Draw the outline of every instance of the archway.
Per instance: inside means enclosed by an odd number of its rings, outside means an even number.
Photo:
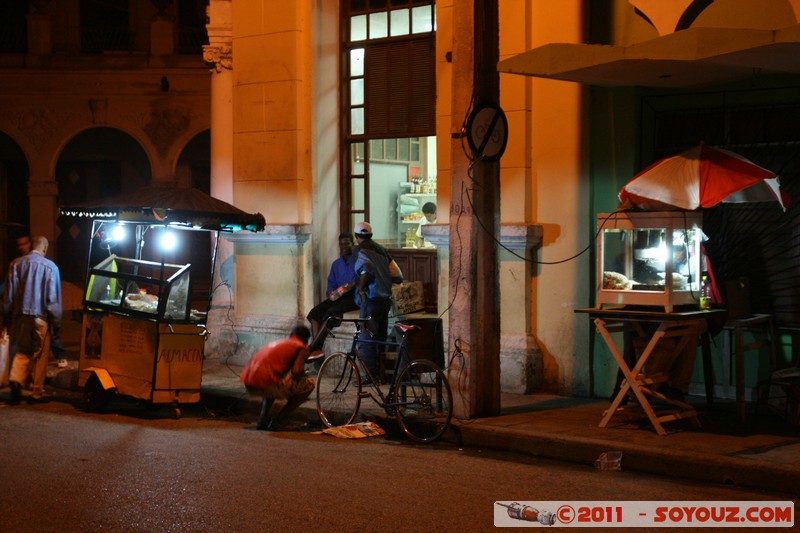
[[[5,272],[5,265],[17,255],[14,246],[14,237],[21,233],[28,233],[30,225],[30,204],[28,198],[27,186],[29,175],[29,166],[24,154],[18,144],[11,137],[0,131],[0,266],[0,272]]]
[[[83,131],[68,142],[60,154],[56,167],[56,178],[59,194],[58,205],[71,205],[108,197],[131,191],[149,183],[151,179],[151,167],[146,153],[137,141],[128,134],[114,128],[100,127]],[[82,285],[85,280],[87,265],[86,252],[88,248],[92,221],[73,218],[60,217],[57,222],[59,231],[57,238],[57,259],[63,280]]]
[[[204,130],[196,135],[186,144],[177,161],[176,172],[177,184],[181,186],[190,186],[210,195],[210,130]],[[207,232],[190,232],[188,236],[190,241],[185,251],[178,259],[181,263],[192,263],[192,307],[199,310],[206,311],[211,280],[211,269],[212,249],[211,234]]]
[[[176,175],[179,186],[190,186],[198,189],[210,195],[210,130],[204,130],[193,137],[186,145],[182,151],[178,159],[176,169]]]

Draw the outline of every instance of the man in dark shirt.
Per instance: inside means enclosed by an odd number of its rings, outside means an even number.
[[[399,267],[385,248],[372,239],[373,235],[371,225],[367,222],[358,222],[353,230],[358,242],[358,250],[355,266],[359,279],[355,301],[360,305],[360,318],[369,319],[366,325],[366,331],[371,339],[381,342],[386,342],[388,329],[388,315],[391,309],[392,295],[392,283],[403,283],[402,273]],[[384,345],[362,344],[359,348],[359,353],[366,367],[375,379],[379,380],[380,355],[383,351]]]

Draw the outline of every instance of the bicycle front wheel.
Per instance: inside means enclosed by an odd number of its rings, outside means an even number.
[[[317,374],[316,385],[317,411],[323,423],[329,427],[344,425],[351,423],[357,414],[360,406],[360,376],[354,360],[345,353],[339,352],[331,355],[323,362]]]
[[[447,378],[438,366],[427,360],[416,360],[404,368],[398,378],[395,390],[395,400],[397,404],[398,423],[405,434],[414,441],[425,443],[433,442],[445,432],[452,418],[452,394]]]

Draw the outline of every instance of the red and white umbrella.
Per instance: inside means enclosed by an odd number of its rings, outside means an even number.
[[[776,202],[785,211],[789,196],[781,191],[778,175],[733,152],[701,144],[676,155],[659,160],[634,176],[619,192],[619,198],[623,207],[635,207],[649,211],[677,209],[693,210],[710,207],[722,202],[742,203],[747,202]]]

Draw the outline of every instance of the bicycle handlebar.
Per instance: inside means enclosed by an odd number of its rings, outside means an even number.
[[[365,323],[372,319],[370,318],[372,317],[362,318],[347,318],[341,317],[338,319],[342,322],[363,323]]]

